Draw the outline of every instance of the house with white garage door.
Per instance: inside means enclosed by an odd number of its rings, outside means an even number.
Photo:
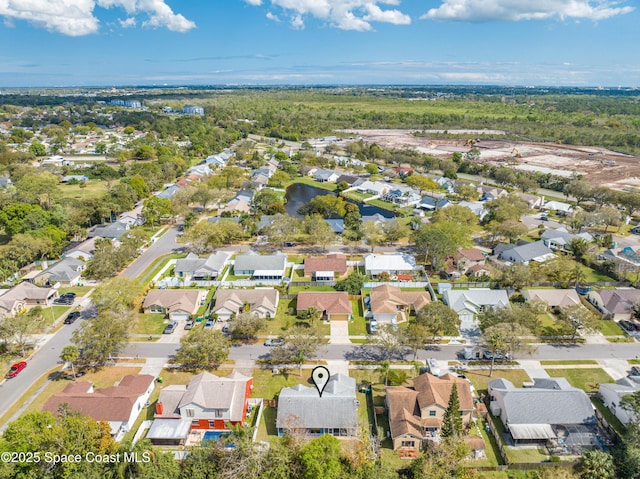
[[[145,313],[162,313],[167,315],[170,320],[189,320],[191,315],[195,315],[200,306],[204,305],[206,301],[207,290],[165,290],[150,290],[147,295],[143,304],[143,309]]]
[[[444,303],[457,313],[462,322],[475,321],[476,315],[489,308],[495,308],[510,307],[507,291],[500,289],[495,290],[478,288],[469,290],[455,289],[445,290],[442,298]]]

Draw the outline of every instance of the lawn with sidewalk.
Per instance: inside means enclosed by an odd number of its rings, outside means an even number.
[[[259,335],[268,335],[277,336],[285,334],[291,328],[297,324],[308,325],[307,321],[299,320],[296,315],[296,311],[297,299],[286,299],[282,298],[279,302],[275,318],[267,319],[265,328],[258,332]],[[330,325],[323,321],[315,321],[321,334],[326,336],[330,334]]]
[[[493,374],[489,377],[489,368],[485,369],[464,370],[463,373],[472,383],[479,395],[480,394],[485,394],[488,389],[488,383],[495,379],[501,378],[506,379],[513,383],[516,388],[522,387],[523,383],[531,381],[531,379],[523,369],[494,369]]]
[[[558,369],[545,369],[545,371],[552,377],[564,377],[573,386],[583,390],[588,393],[598,391],[599,384],[604,383],[611,383],[615,382],[602,368],[580,368]]]

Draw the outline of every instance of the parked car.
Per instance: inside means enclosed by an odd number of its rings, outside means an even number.
[[[63,324],[71,324],[77,320],[81,315],[82,314],[78,311],[74,311],[70,313],[69,313],[65,319]]]
[[[285,241],[284,246],[289,247],[295,247],[296,245],[296,243],[294,242],[286,242]]]
[[[177,327],[178,323],[175,321],[170,321],[163,331],[163,334],[170,334],[174,332]]]
[[[429,369],[430,374],[437,377],[439,376],[441,371],[438,363],[436,359],[434,358],[429,358],[427,361],[427,365]]]
[[[229,333],[230,329],[229,325],[227,324],[225,324],[222,329],[222,332],[225,333]]]
[[[187,320],[184,327],[185,330],[189,330],[192,329],[195,323],[194,320]]]
[[[205,323],[204,328],[205,329],[209,329],[213,327],[214,323],[214,321],[213,320],[209,320]]]
[[[640,376],[640,366],[633,366],[629,374],[631,376]]]
[[[20,362],[13,364],[10,369],[6,375],[6,378],[12,378],[14,377],[24,369],[27,365],[28,364],[24,361],[20,361]]]
[[[369,332],[372,334],[376,333],[378,330],[377,320],[373,319],[372,318],[369,322]]]
[[[618,324],[627,331],[630,332],[638,331],[639,329],[638,325],[630,321],[626,320],[620,320]]]
[[[543,215],[540,216],[540,220],[543,221],[548,221],[549,217],[548,219],[548,216],[543,214]]]
[[[267,346],[276,346],[284,344],[284,339],[282,338],[276,338],[274,339],[269,339],[264,342],[264,345]]]
[[[69,296],[62,296],[58,298],[56,298],[53,302],[54,304],[69,305],[73,304],[74,300],[74,298]]]
[[[495,356],[492,351],[486,350],[483,355],[485,360],[493,360],[491,359],[500,360],[510,360],[511,358],[510,354],[504,354],[500,351],[499,350],[495,352]]]
[[[76,295],[76,293],[72,292],[68,292],[63,294],[59,297],[69,297],[75,299]]]

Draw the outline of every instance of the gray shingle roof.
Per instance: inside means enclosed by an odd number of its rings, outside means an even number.
[[[221,272],[226,262],[230,256],[230,254],[222,251],[219,251],[206,258],[200,258],[191,252],[185,259],[178,259],[174,269],[175,273],[192,274],[195,276],[215,276]]]
[[[288,388],[283,388],[279,396],[277,418],[277,428],[285,428],[291,426],[291,422],[306,428],[357,428],[356,380],[352,378],[341,374],[336,374],[331,376],[321,398],[315,388],[299,385]]]
[[[524,245],[511,248],[504,251],[500,254],[500,258],[506,261],[516,262],[517,263],[528,262],[547,255],[553,254],[553,252],[545,245],[543,241],[535,241],[537,242],[529,243]]]
[[[499,382],[491,381],[489,385],[491,396],[501,396],[509,424],[581,424],[595,422],[594,409],[588,397],[584,391],[570,386],[565,378],[555,378],[553,379],[535,379],[534,387],[526,388],[516,388],[508,381],[503,379]]]
[[[284,271],[287,259],[286,255],[281,253],[277,253],[270,255],[260,255],[253,252],[250,252],[245,254],[237,255],[235,260],[234,269],[236,271],[274,270]]]

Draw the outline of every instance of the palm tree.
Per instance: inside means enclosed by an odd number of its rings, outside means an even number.
[[[388,384],[388,380],[390,368],[390,362],[389,360],[385,360],[380,363],[379,368],[381,372],[381,373],[384,377],[384,383],[386,387]]]
[[[505,350],[506,343],[503,335],[499,333],[495,333],[488,338],[487,341],[489,345],[491,353],[492,353],[490,369],[489,376],[491,378],[493,370],[495,361],[496,354],[501,350]]]

